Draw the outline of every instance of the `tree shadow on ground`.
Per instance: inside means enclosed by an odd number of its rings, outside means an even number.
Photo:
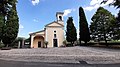
[[[106,44],[102,44],[96,43],[97,44],[93,43],[94,44],[90,43],[89,45],[89,42],[86,46],[86,44],[79,45],[82,46],[90,47],[101,48],[112,49],[116,50],[120,50],[120,45],[119,44],[117,45],[110,45],[106,46]]]

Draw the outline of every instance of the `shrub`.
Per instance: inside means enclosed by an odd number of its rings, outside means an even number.
[[[4,45],[1,41],[0,44],[0,48],[4,47]]]
[[[67,41],[65,39],[63,42],[63,47],[66,47],[67,43]]]
[[[45,45],[47,49],[48,41],[45,41],[44,44],[45,44],[44,47]]]

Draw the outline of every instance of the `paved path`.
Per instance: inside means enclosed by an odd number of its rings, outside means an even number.
[[[15,62],[17,61],[10,61],[0,60],[0,67],[120,67],[120,64],[80,64],[66,63],[45,63],[41,62],[43,63],[37,62],[25,62],[21,61],[23,62],[19,61]]]
[[[116,63],[120,63],[120,50],[109,49],[107,48],[103,48],[87,47],[80,47],[76,46],[78,47],[74,47],[60,48],[46,48],[48,49],[44,48],[30,49],[20,49],[4,50],[0,50],[0,59],[5,60],[21,61],[32,62],[47,62],[62,63],[81,63],[78,61],[84,61],[88,63],[89,64],[105,64]]]

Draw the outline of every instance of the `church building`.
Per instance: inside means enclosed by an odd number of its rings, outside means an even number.
[[[48,45],[46,46],[51,47],[61,47],[59,46],[63,45],[64,37],[64,27],[63,14],[65,13],[61,12],[57,12],[56,14],[56,18],[57,20],[50,23],[46,25],[45,26],[44,30],[39,31],[31,33],[30,32],[31,42],[31,48],[35,48],[44,47],[44,42],[47,41],[48,43]]]

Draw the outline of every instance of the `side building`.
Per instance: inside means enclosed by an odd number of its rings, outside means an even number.
[[[46,25],[45,26],[44,30],[39,31],[31,33],[30,32],[31,42],[31,48],[35,48],[44,47],[44,42],[47,41],[48,43],[48,47],[59,47],[63,44],[64,36],[64,27],[63,14],[65,13],[61,12],[57,12],[56,15],[57,20],[50,23]]]

